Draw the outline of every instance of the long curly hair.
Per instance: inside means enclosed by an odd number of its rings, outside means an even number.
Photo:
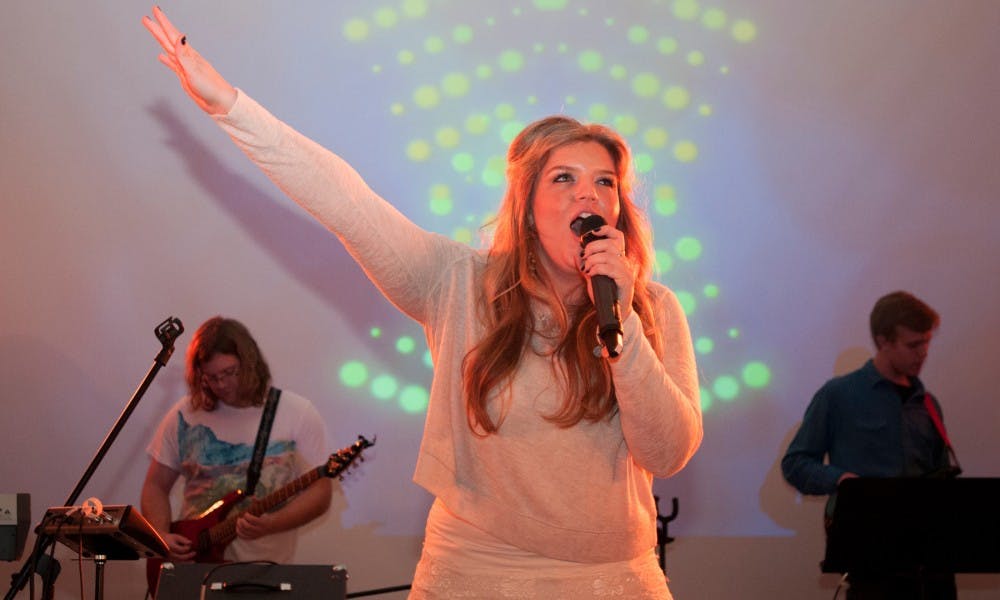
[[[185,379],[188,387],[191,406],[195,410],[214,411],[217,407],[219,400],[204,381],[203,365],[219,354],[235,356],[240,362],[238,377],[240,398],[249,400],[252,406],[262,406],[271,382],[271,374],[268,364],[261,353],[257,344],[246,327],[237,320],[216,316],[203,323],[195,333],[187,350]]]
[[[636,268],[636,281],[632,307],[644,324],[644,334],[659,355],[663,346],[649,289],[654,259],[651,228],[633,198],[634,177],[630,148],[616,131],[599,124],[586,124],[567,116],[552,116],[531,123],[512,141],[507,154],[507,189],[493,224],[494,233],[481,283],[479,314],[487,333],[463,359],[463,380],[469,427],[480,436],[497,432],[503,415],[495,422],[487,410],[491,392],[496,389],[500,397],[516,371],[536,326],[531,307],[533,301],[546,305],[557,320],[561,334],[552,352],[554,365],[566,383],[566,395],[559,409],[545,418],[562,427],[571,427],[584,419],[593,422],[612,416],[617,407],[609,363],[594,356],[597,325],[596,311],[590,303],[571,309],[557,294],[549,274],[535,257],[542,251],[531,218],[534,195],[543,168],[554,149],[581,142],[597,142],[607,149],[613,160],[619,185],[620,216],[615,226],[625,234],[628,261]]]

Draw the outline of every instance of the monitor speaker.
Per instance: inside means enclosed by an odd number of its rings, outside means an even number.
[[[19,560],[24,549],[31,523],[30,506],[30,493],[2,493],[0,497],[0,560],[7,561],[14,561]]]
[[[241,600],[345,600],[347,572],[343,566],[319,565],[283,565],[257,562],[212,564],[208,563],[175,563],[165,562],[161,567],[155,596],[155,600],[188,600],[234,598],[233,592]]]

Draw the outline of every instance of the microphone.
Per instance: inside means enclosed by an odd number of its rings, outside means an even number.
[[[623,335],[617,286],[613,279],[604,275],[596,275],[591,278],[591,283],[597,315],[598,325],[598,338],[611,358],[617,357],[621,352],[623,345]],[[604,238],[593,233],[594,230],[606,224],[605,219],[599,215],[590,215],[585,217],[578,217],[569,225],[574,233],[581,238],[581,248],[595,240]],[[599,355],[599,349],[595,348],[595,355]]]

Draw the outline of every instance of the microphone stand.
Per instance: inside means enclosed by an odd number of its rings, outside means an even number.
[[[161,368],[166,365],[174,349],[174,343],[184,330],[181,321],[174,317],[169,317],[153,329],[162,346],[147,374],[118,418],[80,480],[65,502],[63,506],[73,506],[105,455],[156,375]],[[52,536],[38,532],[32,553],[26,560],[20,571],[12,576],[12,585],[3,600],[12,600],[27,583],[39,566],[39,560],[55,541]],[[56,569],[49,566],[45,568],[43,598],[50,598],[55,579],[59,571],[57,562],[53,559]]]

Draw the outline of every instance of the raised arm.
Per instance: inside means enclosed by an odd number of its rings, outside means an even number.
[[[187,43],[186,37],[178,30],[158,7],[153,6],[153,17],[143,16],[142,23],[162,48],[158,59],[176,74],[184,90],[202,110],[211,115],[227,114],[236,100],[237,92],[214,68],[211,64]]]

